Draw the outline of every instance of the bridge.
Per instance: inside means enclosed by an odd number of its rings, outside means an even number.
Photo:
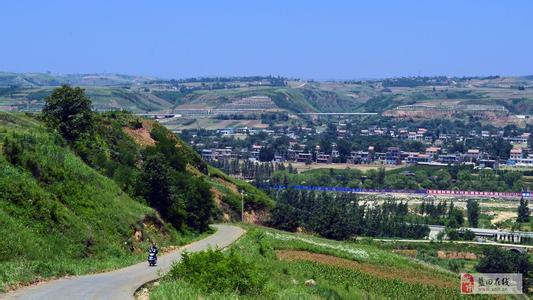
[[[366,112],[368,113],[359,112],[361,113],[355,112],[332,112],[326,112],[322,113],[318,112],[309,112],[307,113],[297,113],[297,115],[318,115],[316,116],[325,115],[378,115],[378,113]]]
[[[492,239],[498,243],[492,243],[488,242],[479,244],[493,244],[498,246],[503,247],[515,252],[524,253],[528,251],[528,249],[533,249],[533,246],[518,244],[521,243],[528,243],[533,241],[533,232],[513,231],[501,230],[493,229],[471,228],[463,227],[458,229],[459,232],[464,232],[468,230],[474,233],[476,237]],[[429,239],[435,239],[438,234],[439,233],[445,230],[445,226],[435,225],[429,225],[430,230]]]
[[[137,113],[134,115],[149,119],[164,119],[180,117],[181,116],[180,114],[168,113]]]

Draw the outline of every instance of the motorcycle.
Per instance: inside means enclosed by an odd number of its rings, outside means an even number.
[[[157,262],[157,256],[155,252],[149,252],[148,259],[149,266],[155,266]]]

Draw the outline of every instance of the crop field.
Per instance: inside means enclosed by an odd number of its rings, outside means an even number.
[[[460,299],[458,275],[435,264],[430,264],[408,256],[393,253],[393,248],[381,248],[377,243],[364,241],[339,242],[301,234],[295,234],[252,226],[246,226],[247,234],[231,247],[229,256],[238,255],[243,259],[253,264],[254,274],[264,279],[264,285],[259,298],[272,299],[425,299]],[[254,295],[213,291],[202,293],[192,287],[194,279],[172,279],[168,277],[161,280],[157,287],[152,287],[149,299],[255,299]],[[203,270],[210,268],[204,265]]]
[[[199,128],[209,130],[214,130],[228,128],[240,128],[244,127],[253,128],[266,128],[269,126],[267,124],[263,124],[260,120],[221,120],[209,118],[203,118],[194,120],[188,119],[169,119],[167,120],[163,119],[159,121],[171,130],[197,129]]]

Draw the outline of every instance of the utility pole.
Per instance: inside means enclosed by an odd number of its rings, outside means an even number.
[[[244,223],[244,192],[245,191],[241,190],[241,222]]]

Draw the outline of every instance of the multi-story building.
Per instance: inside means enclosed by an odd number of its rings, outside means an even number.
[[[517,161],[521,160],[523,157],[523,150],[520,148],[514,148],[510,150],[510,155],[509,160],[516,162]]]
[[[400,147],[388,147],[385,155],[385,159],[386,163],[391,164],[400,164],[401,162],[401,152],[399,148]]]
[[[319,163],[331,163],[331,155],[323,153],[324,152],[318,152],[316,156],[316,162]]]
[[[312,161],[312,153],[306,152],[301,152],[297,153],[296,161],[299,162],[304,162]]]

